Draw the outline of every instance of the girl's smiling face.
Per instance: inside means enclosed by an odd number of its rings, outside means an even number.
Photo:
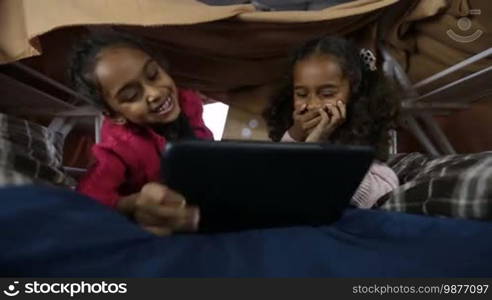
[[[139,125],[164,124],[175,121],[180,113],[177,89],[173,80],[158,63],[146,53],[138,49],[122,46],[116,46],[100,51],[94,70],[95,76],[102,90],[103,96],[108,106],[111,110],[109,113],[112,119],[119,123],[131,122]]]
[[[336,59],[329,55],[314,55],[305,58],[297,62],[294,66],[293,74],[294,100],[294,109],[299,111],[304,104],[308,110],[320,109],[326,105],[335,105],[340,100],[346,105],[350,96],[350,88],[348,79],[344,75]]]

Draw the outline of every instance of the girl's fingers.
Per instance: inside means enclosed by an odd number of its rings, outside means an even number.
[[[166,236],[171,234],[174,232],[193,232],[197,230],[199,222],[199,213],[198,208],[194,207],[189,207],[185,218],[172,219],[168,219],[164,224],[149,224],[141,225],[144,229],[154,234],[161,236]]]
[[[303,123],[303,129],[308,131],[317,126],[321,120],[321,116],[317,116],[317,117],[307,122]]]
[[[144,206],[151,204],[155,205],[159,205],[165,203],[170,206],[179,207],[184,207],[186,204],[185,198],[165,185],[155,182],[150,182],[143,186],[141,190],[140,196],[137,202],[137,205]]]
[[[303,104],[300,108],[299,111],[300,109],[300,114],[302,114],[306,112],[307,110],[307,104]]]
[[[329,119],[328,114],[322,110],[324,109],[320,109],[319,112],[320,116],[320,120],[318,124],[311,130],[307,138],[306,137],[306,142],[319,142],[321,139],[322,134],[326,123],[328,123]]]
[[[138,223],[146,225],[157,226],[166,226],[177,231],[195,231],[198,227],[200,216],[198,207],[192,206],[188,206],[184,208],[180,208],[160,206],[160,207],[149,208],[147,211],[142,211],[135,215]]]
[[[346,107],[344,103],[343,102],[339,100],[337,103],[337,106],[340,112],[340,113],[342,120],[345,120],[346,118]]]
[[[325,105],[326,109],[328,110],[330,115],[331,115],[330,124],[336,124],[341,117],[340,112],[337,107],[338,106],[329,105]]]
[[[299,108],[294,110],[293,114],[294,118],[295,116],[299,116],[305,113],[307,109],[307,104],[304,104],[299,107]]]
[[[305,113],[301,115],[299,120],[303,123],[305,123],[319,116],[319,111],[317,110],[310,110]]]
[[[200,212],[198,207],[194,206],[189,206],[187,210],[187,214],[185,219],[183,223],[179,224],[176,228],[177,231],[192,232],[197,231],[199,227],[200,219]]]
[[[170,225],[176,223],[180,220],[186,219],[187,215],[187,208],[169,206],[163,205],[149,205],[144,207],[141,207],[136,211],[135,216],[136,220],[140,223],[150,225]]]
[[[138,199],[136,205],[142,205],[153,204],[157,205],[161,203],[166,197],[168,193],[168,187],[156,182],[152,182],[145,184],[142,188]]]
[[[167,227],[159,226],[142,226],[145,230],[159,236],[166,236],[171,234],[172,232],[171,228]]]
[[[172,207],[183,208],[186,206],[186,202],[185,197],[171,189],[168,188],[167,193],[168,191],[168,193],[161,203],[167,206]]]
[[[173,224],[178,223],[186,218],[186,214],[184,209],[170,209],[166,210],[158,209],[155,206],[154,209],[149,208],[149,209],[137,211],[134,216],[137,223],[144,225],[149,225],[170,226]]]
[[[319,111],[321,118],[320,126],[324,126],[328,123],[330,122],[333,117],[333,114],[329,111],[324,110],[326,109],[320,109]]]

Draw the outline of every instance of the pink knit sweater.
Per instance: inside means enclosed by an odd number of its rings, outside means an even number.
[[[385,164],[376,160],[371,166],[351,200],[352,204],[360,208],[371,208],[377,201],[380,197],[398,187],[399,183],[398,178],[394,171]],[[286,132],[280,141],[284,142],[297,142]]]

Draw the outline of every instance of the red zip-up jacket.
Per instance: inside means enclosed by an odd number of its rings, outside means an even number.
[[[147,183],[153,181],[161,181],[161,153],[166,143],[166,139],[149,128],[132,124],[118,125],[105,118],[102,128],[100,143],[93,146],[92,151],[96,161],[89,169],[78,185],[77,190],[82,193],[91,197],[108,206],[115,207],[120,198],[137,192]],[[202,118],[203,109],[201,97],[193,91],[185,90],[180,90],[178,94],[182,112],[186,115],[191,126],[197,138],[206,139],[213,139],[212,133],[205,125]]]

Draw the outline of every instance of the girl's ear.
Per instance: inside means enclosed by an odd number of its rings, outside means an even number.
[[[118,125],[122,125],[126,124],[127,121],[125,117],[120,114],[110,112],[106,110],[104,112],[103,110],[103,115],[107,117],[114,123]]]
[[[114,124],[122,125],[126,124],[127,120],[122,116],[118,116],[120,117],[115,117],[111,118],[112,122],[116,123]]]

